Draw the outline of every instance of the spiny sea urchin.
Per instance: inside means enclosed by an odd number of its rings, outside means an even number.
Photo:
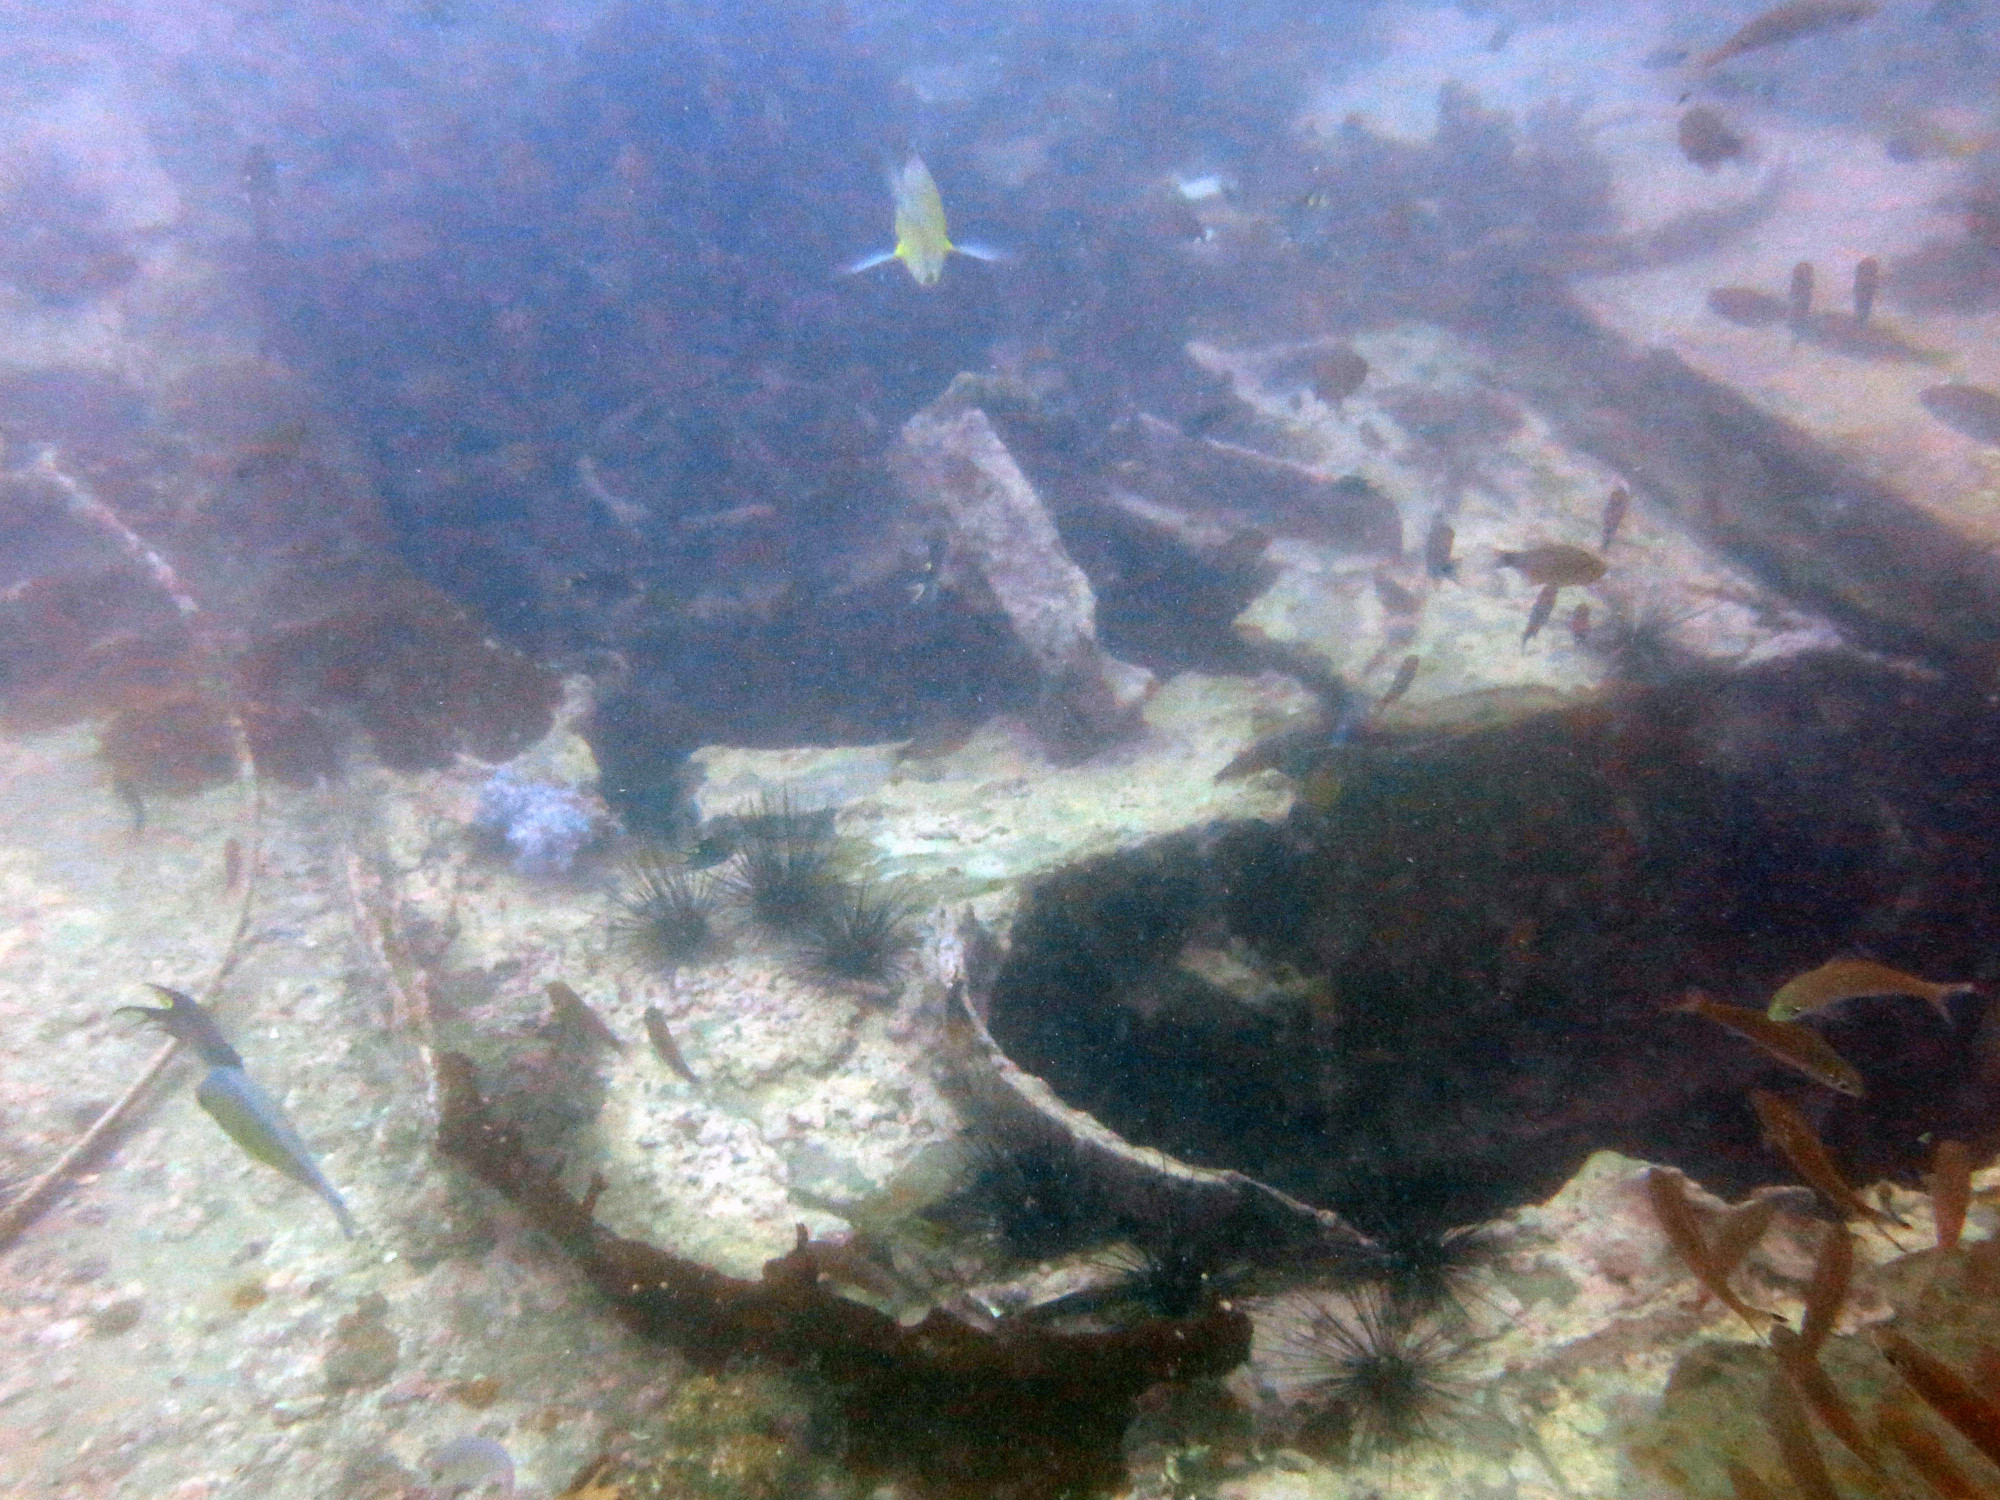
[[[732,888],[747,904],[754,920],[773,931],[793,933],[807,930],[835,906],[840,884],[834,864],[836,848],[830,817],[795,808],[788,793],[761,798],[757,813],[742,820],[743,840],[735,870],[728,879]]]
[[[834,896],[813,920],[800,949],[799,966],[806,975],[821,982],[887,988],[895,981],[914,942],[909,923],[913,902],[897,888],[862,884]]]
[[[1339,1282],[1347,1286],[1374,1286],[1387,1302],[1406,1314],[1444,1312],[1463,1317],[1468,1300],[1478,1297],[1477,1282],[1502,1253],[1499,1238],[1491,1226],[1476,1225],[1436,1232],[1415,1225],[1394,1224],[1376,1233],[1373,1246],[1341,1264]]]
[[[1011,1259],[1033,1262],[1064,1254],[1113,1231],[1115,1217],[1103,1187],[1071,1145],[1050,1141],[1011,1143],[981,1135],[967,1139],[973,1169],[964,1185],[922,1213],[931,1221],[969,1233]]]
[[[649,968],[668,970],[703,957],[714,945],[715,884],[705,875],[687,869],[650,850],[640,853],[629,863],[618,901],[623,913],[614,920],[614,935],[629,957]]]
[[[1314,1449],[1364,1460],[1438,1439],[1444,1428],[1467,1411],[1467,1390],[1459,1378],[1474,1343],[1461,1323],[1429,1314],[1411,1314],[1378,1295],[1362,1294],[1339,1304],[1321,1304],[1289,1342],[1289,1362],[1305,1415],[1301,1438]]]

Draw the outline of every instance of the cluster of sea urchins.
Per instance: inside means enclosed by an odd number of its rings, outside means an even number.
[[[761,797],[754,812],[729,820],[730,864],[714,875],[649,849],[630,861],[619,897],[615,931],[629,958],[644,967],[669,970],[714,955],[721,932],[723,901],[735,901],[756,927],[793,945],[795,971],[819,983],[875,992],[891,990],[912,945],[910,899],[893,887],[843,876],[831,816],[795,806],[788,792]]]

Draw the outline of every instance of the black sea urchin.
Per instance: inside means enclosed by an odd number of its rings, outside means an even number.
[[[650,850],[635,857],[627,868],[624,886],[617,897],[623,913],[614,920],[614,934],[626,953],[641,965],[657,969],[671,969],[704,956],[714,946],[715,884],[706,876],[676,865]]]
[[[1408,1315],[1438,1311],[1464,1316],[1467,1301],[1478,1296],[1477,1281],[1502,1252],[1494,1229],[1480,1225],[1435,1232],[1409,1225],[1393,1225],[1375,1235],[1375,1244],[1341,1265],[1339,1279],[1347,1286],[1374,1286],[1386,1302]]]
[[[805,975],[824,983],[890,987],[898,976],[914,940],[910,930],[911,900],[893,888],[860,885],[834,896],[812,922],[801,946],[800,966]]]
[[[1367,1295],[1351,1299],[1346,1307],[1321,1306],[1290,1342],[1290,1362],[1307,1417],[1305,1438],[1313,1448],[1343,1450],[1351,1459],[1364,1460],[1414,1445],[1436,1441],[1445,1425],[1465,1414],[1467,1393],[1459,1377],[1473,1344],[1461,1325],[1429,1315],[1406,1313],[1382,1297]]]
[[[969,1141],[974,1169],[965,1185],[923,1212],[931,1221],[970,1233],[1009,1258],[1024,1261],[1042,1260],[1067,1253],[1112,1231],[1115,1220],[1104,1190],[1072,1147],[1054,1142],[1012,1144],[976,1136]]]
[[[794,809],[788,794],[761,799],[757,813],[742,820],[743,843],[729,884],[747,904],[755,921],[774,931],[796,933],[810,928],[834,907],[840,890],[834,863],[836,847],[830,816]]]

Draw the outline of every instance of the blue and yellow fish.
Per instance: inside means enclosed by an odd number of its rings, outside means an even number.
[[[890,171],[889,180],[894,209],[893,223],[896,239],[894,248],[869,255],[843,268],[845,274],[858,273],[897,259],[903,262],[916,284],[926,288],[939,282],[947,256],[954,252],[986,261],[1005,260],[1006,253],[975,244],[955,244],[950,240],[940,192],[923,160],[913,153],[900,169]]]
[[[246,1072],[241,1057],[222,1035],[213,1017],[190,996],[163,986],[148,985],[170,1002],[164,1007],[123,1006],[113,1014],[136,1014],[197,1053],[210,1069],[196,1089],[196,1101],[248,1154],[315,1192],[331,1206],[345,1235],[352,1238],[356,1227],[344,1199],[326,1177],[283,1110]]]

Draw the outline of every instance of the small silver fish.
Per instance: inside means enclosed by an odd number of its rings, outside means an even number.
[[[157,984],[149,986],[168,1000],[167,1007],[121,1006],[114,1014],[135,1014],[195,1051],[211,1067],[196,1090],[197,1102],[245,1152],[318,1194],[331,1207],[345,1235],[351,1239],[357,1231],[351,1213],[280,1106],[245,1071],[242,1058],[224,1038],[210,1013],[190,996]]]
[[[196,1089],[197,1102],[248,1154],[318,1194],[332,1208],[345,1236],[352,1239],[357,1229],[344,1199],[325,1176],[307,1146],[275,1100],[240,1068],[214,1067]]]

